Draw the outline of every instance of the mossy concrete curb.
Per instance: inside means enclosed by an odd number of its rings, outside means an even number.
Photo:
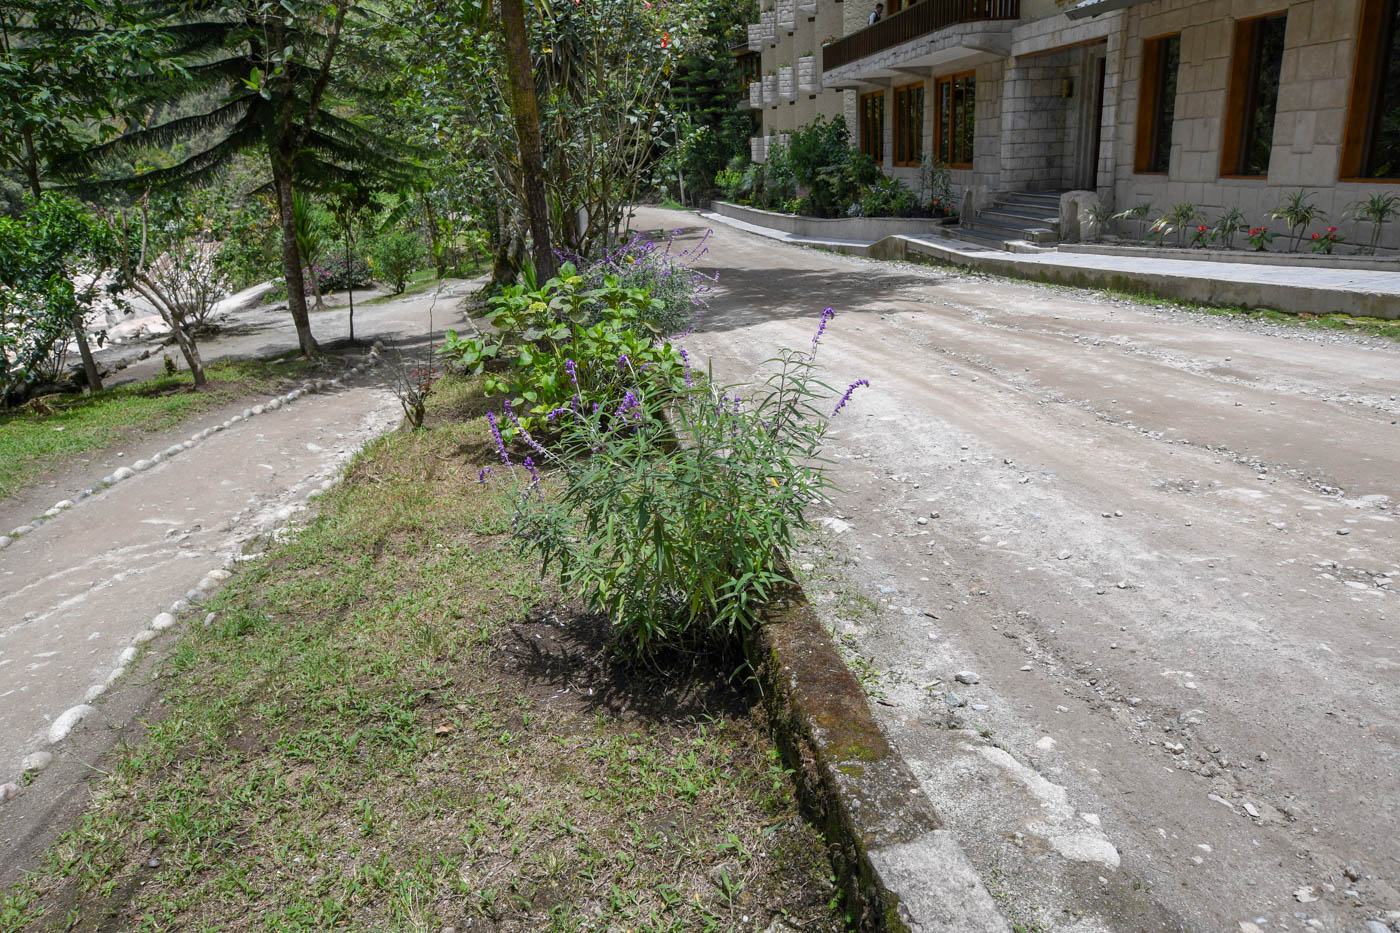
[[[753,628],[745,639],[745,651],[756,673],[765,708],[787,766],[793,770],[801,802],[825,838],[855,927],[864,933],[1009,933],[1009,927],[951,833],[947,831],[906,762],[888,742],[870,712],[866,695],[836,650],[800,587],[790,585],[779,592],[764,613],[764,624]]]

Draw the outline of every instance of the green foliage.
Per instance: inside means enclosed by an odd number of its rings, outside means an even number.
[[[669,649],[726,642],[756,623],[758,610],[788,578],[781,562],[798,530],[806,527],[805,509],[825,499],[828,486],[820,454],[829,419],[827,388],[815,379],[812,354],[787,350],[771,361],[773,372],[747,402],[705,379],[678,380],[674,373],[631,367],[628,391],[618,405],[562,415],[559,442],[549,450],[537,446],[532,454],[556,469],[563,488],[558,496],[546,495],[536,481],[518,488],[516,530],[523,551],[540,558],[545,570],[556,569],[567,592],[610,616],[617,651],[642,660]]]
[[[1248,231],[1247,239],[1255,251],[1265,251],[1268,245],[1274,240],[1275,236],[1267,227],[1251,227]]]
[[[1373,226],[1368,251],[1374,253],[1378,246],[1383,225],[1400,215],[1400,195],[1376,193],[1363,200],[1358,200],[1349,206],[1348,213],[1358,221],[1371,223]]]
[[[423,243],[417,235],[396,229],[392,229],[375,238],[371,248],[373,274],[391,289],[393,294],[401,294],[405,289],[409,277],[421,264],[424,258]]]
[[[1299,189],[1286,198],[1284,202],[1268,214],[1271,218],[1284,221],[1289,228],[1293,241],[1289,252],[1296,252],[1303,233],[1313,222],[1325,219],[1327,214],[1311,202],[1314,193],[1303,189]]]
[[[1230,250],[1234,248],[1234,239],[1237,233],[1249,229],[1244,216],[1237,208],[1232,207],[1225,210],[1217,220],[1211,230],[1211,240],[1221,243],[1224,249]]]
[[[1087,210],[1088,219],[1090,224],[1090,232],[1091,242],[1100,242],[1104,230],[1116,216],[1107,205],[1099,201],[1095,201]]]
[[[1341,235],[1337,227],[1328,227],[1324,232],[1312,234],[1312,253],[1330,255],[1337,243],[1346,241],[1346,237]]]
[[[1134,221],[1139,224],[1139,239],[1146,239],[1146,229],[1153,205],[1149,202],[1142,202],[1112,215],[1112,219]]]
[[[826,122],[819,116],[812,124],[792,134],[789,150],[792,170],[798,183],[808,189],[806,209],[799,212],[821,217],[841,216],[858,197],[861,188],[875,179],[870,174],[874,163],[850,147],[849,132],[844,119],[837,118]]]
[[[520,429],[544,433],[561,410],[577,410],[616,403],[628,365],[670,375],[681,368],[680,356],[668,343],[659,339],[659,328],[650,322],[660,309],[660,301],[646,288],[625,285],[617,275],[607,274],[599,287],[592,287],[571,263],[565,263],[557,276],[535,290],[525,283],[508,286],[489,301],[487,317],[496,333],[466,339],[448,330],[442,354],[456,368],[483,376],[487,396],[505,395]],[[506,426],[507,435],[518,429],[515,423]]]
[[[919,216],[920,210],[917,195],[898,179],[882,175],[868,190],[860,202],[860,209],[863,216],[872,217],[898,217]]]
[[[22,218],[0,217],[0,401],[9,402],[35,381],[56,378],[63,364],[67,340],[75,321],[79,321],[106,295],[104,275],[114,263],[116,244],[110,228],[74,200],[46,191],[40,198],[30,201]]]
[[[1154,223],[1149,233],[1149,237],[1154,237],[1160,246],[1166,237],[1175,233],[1178,247],[1184,247],[1187,236],[1203,217],[1197,206],[1186,201],[1175,205]]]

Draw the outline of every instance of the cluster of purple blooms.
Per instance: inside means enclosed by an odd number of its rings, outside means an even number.
[[[698,243],[680,250],[674,240],[682,231],[674,230],[662,244],[646,238],[640,232],[615,249],[606,251],[596,261],[558,250],[560,260],[572,262],[581,272],[591,287],[600,287],[605,276],[616,275],[626,285],[649,288],[652,296],[669,305],[683,301],[693,308],[685,334],[690,334],[699,315],[707,305],[706,297],[719,275],[701,273],[691,267],[708,251],[707,242],[712,232],[708,230]],[[683,317],[677,324],[686,323]]]

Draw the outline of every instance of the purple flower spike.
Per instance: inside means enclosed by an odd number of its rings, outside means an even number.
[[[619,368],[625,368],[630,365],[630,361],[626,353],[619,354],[618,363]]]
[[[859,379],[852,383],[848,388],[842,398],[833,411],[833,417],[840,412],[850,400],[857,388],[863,386],[869,387],[869,381],[864,379]]]
[[[505,446],[494,412],[487,412],[487,419],[490,426],[490,430],[497,450],[505,464],[510,465],[509,455]]]
[[[480,484],[484,486],[487,476],[493,473],[493,469],[489,467],[484,467],[479,471],[478,478]]]
[[[683,363],[684,369],[685,384],[688,388],[692,386],[692,374],[687,351],[682,349],[678,351]]]
[[[815,355],[819,341],[823,335],[828,322],[834,315],[834,311],[831,307],[827,307],[822,313],[818,329],[812,340],[812,355]]]
[[[524,460],[524,465],[531,476],[531,486],[539,500],[543,500],[540,484],[540,475],[532,459],[527,455]]]

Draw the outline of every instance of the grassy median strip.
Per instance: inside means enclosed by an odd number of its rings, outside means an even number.
[[[446,383],[435,393],[427,430],[394,433],[363,452],[314,522],[241,572],[209,607],[215,620],[190,626],[163,669],[164,701],[144,740],[109,766],[81,823],[57,843],[42,868],[3,896],[0,929],[267,930],[615,930],[843,930],[822,842],[797,813],[790,784],[756,710],[724,677],[726,665],[693,657],[681,668],[640,671],[623,667],[607,649],[605,622],[571,611],[515,552],[506,504],[476,482],[476,470],[492,461],[480,400],[468,384]]]
[[[266,361],[220,361],[205,368],[210,382],[204,391],[195,392],[188,372],[110,388],[89,395],[67,394],[45,396],[40,403],[28,405],[8,413],[0,413],[0,499],[9,496],[66,457],[140,439],[142,435],[164,430],[200,413],[244,397],[271,394],[287,379],[301,379],[317,367],[305,360],[285,359]]]

